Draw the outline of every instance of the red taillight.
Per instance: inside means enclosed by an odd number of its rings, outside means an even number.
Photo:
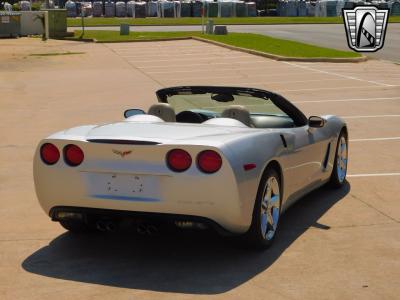
[[[70,166],[77,166],[81,164],[84,158],[84,154],[82,150],[78,146],[71,144],[70,144],[64,147],[64,158],[66,163]]]
[[[53,164],[57,163],[60,157],[60,153],[57,147],[54,145],[50,143],[46,143],[42,145],[40,151],[41,158],[43,162],[49,165],[53,165]]]
[[[216,172],[221,168],[222,164],[222,159],[220,155],[216,152],[211,150],[206,150],[201,152],[200,152],[197,158],[197,162],[198,168],[202,171],[206,173],[212,173]]]
[[[182,172],[186,170],[191,166],[192,160],[192,159],[189,153],[184,150],[180,149],[172,149],[174,150],[170,150],[167,154],[167,159],[166,157],[168,167],[172,170],[176,172]]]

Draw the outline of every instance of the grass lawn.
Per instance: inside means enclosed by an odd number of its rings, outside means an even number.
[[[349,51],[344,51],[326,48],[316,46],[293,41],[274,38],[263,35],[244,33],[230,33],[224,36],[208,35],[197,32],[131,32],[130,35],[121,36],[118,31],[94,31],[85,31],[83,38],[94,39],[104,42],[142,40],[147,40],[190,37],[194,36],[219,42],[230,45],[277,55],[291,57],[324,57],[337,58],[360,57],[361,55],[355,52]],[[74,37],[75,40],[81,35],[81,31],[77,30]]]
[[[237,18],[231,17],[233,18],[212,18],[215,24],[222,24],[226,25],[237,24],[314,24],[312,23],[321,24],[328,23],[332,24],[339,23],[343,23],[342,18],[340,17],[247,17]],[[131,18],[105,18],[102,17],[98,18],[85,18],[85,26],[96,26],[119,25],[122,23],[133,25],[201,25],[201,18],[190,17],[186,18],[137,18],[139,19]],[[81,26],[81,18],[68,18],[67,22],[68,26]],[[391,16],[388,21],[399,23],[400,21],[400,16]]]

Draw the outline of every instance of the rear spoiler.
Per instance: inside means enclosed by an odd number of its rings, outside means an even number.
[[[157,145],[162,143],[151,141],[147,141],[133,140],[129,140],[111,139],[89,139],[86,141],[94,143],[111,144],[130,145]]]

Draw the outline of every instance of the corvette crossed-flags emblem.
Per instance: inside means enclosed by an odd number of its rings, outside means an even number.
[[[123,158],[127,155],[131,154],[132,152],[131,150],[127,151],[121,151],[113,149],[112,150],[113,153],[118,155],[122,157]]]

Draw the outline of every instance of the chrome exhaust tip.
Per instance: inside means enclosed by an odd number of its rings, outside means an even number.
[[[117,226],[114,222],[108,221],[110,222],[106,222],[105,225],[105,229],[109,232],[115,232],[117,230]]]
[[[157,233],[158,233],[158,229],[157,227],[153,225],[149,225],[148,227],[147,225],[146,231],[148,235],[153,235]]]
[[[147,233],[147,229],[145,225],[141,224],[139,224],[136,229],[139,234],[143,235]]]
[[[107,229],[106,225],[104,221],[98,221],[97,220],[96,225],[97,230],[104,232],[108,230]]]

